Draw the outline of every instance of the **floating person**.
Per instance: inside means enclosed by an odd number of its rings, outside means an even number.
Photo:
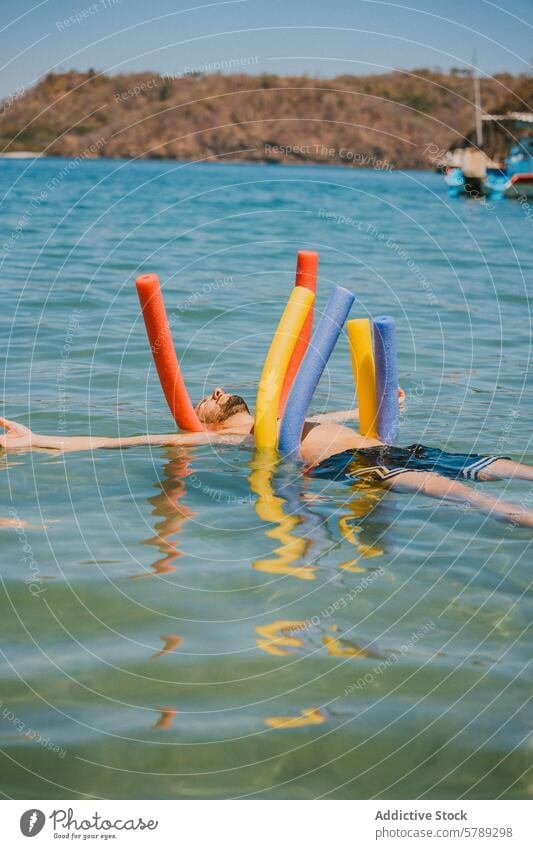
[[[495,498],[469,486],[462,481],[492,481],[514,479],[533,481],[533,467],[499,455],[454,454],[417,444],[404,448],[387,445],[378,439],[364,436],[341,422],[358,420],[358,410],[349,410],[308,417],[305,422],[301,438],[300,451],[304,473],[323,479],[349,482],[364,481],[398,491],[419,493],[434,498],[456,503],[467,509],[477,509],[495,519],[517,525],[533,528],[533,510],[521,505]],[[203,444],[231,444],[253,447],[254,419],[244,398],[217,388],[195,405],[195,411],[204,428],[203,432],[162,434],[147,434],[133,437],[49,436],[34,433],[22,424],[0,417],[0,424],[8,431],[0,437],[0,446],[7,451],[49,450],[64,452],[87,451],[98,449],[122,449],[138,446],[167,446],[190,447]]]

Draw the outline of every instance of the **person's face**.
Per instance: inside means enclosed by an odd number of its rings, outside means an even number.
[[[196,405],[195,409],[200,421],[204,424],[219,424],[225,421],[235,414],[243,412],[249,413],[249,410],[244,399],[240,396],[227,393],[218,386],[212,394],[205,397]]]

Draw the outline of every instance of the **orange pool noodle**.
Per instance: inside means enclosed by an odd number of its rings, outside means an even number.
[[[159,378],[169,409],[177,424],[183,430],[198,432],[205,430],[193,407],[181,373],[173,342],[158,276],[154,274],[146,274],[136,278],[136,286],[150,346]]]
[[[281,418],[284,412],[285,404],[293,382],[311,338],[313,322],[313,307],[311,307],[293,352],[286,374],[280,400],[278,417]],[[302,286],[316,293],[316,288],[319,254],[313,251],[302,250],[298,252],[295,286]]]

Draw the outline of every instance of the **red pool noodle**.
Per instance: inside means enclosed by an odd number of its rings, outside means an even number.
[[[154,274],[146,274],[136,278],[136,286],[150,346],[162,388],[170,411],[179,427],[184,430],[196,432],[205,430],[193,407],[181,373],[173,342],[158,276]]]
[[[293,352],[286,374],[279,403],[278,418],[282,417],[286,401],[295,377],[308,346],[312,334],[313,316],[313,306],[311,308]],[[319,254],[313,251],[299,251],[297,257],[297,264],[295,285],[305,287],[316,293],[316,281],[318,268]]]

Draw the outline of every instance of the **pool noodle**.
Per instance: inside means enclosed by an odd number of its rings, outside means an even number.
[[[354,300],[354,295],[343,287],[336,286],[331,293],[324,312],[317,327],[292,386],[280,428],[279,449],[284,453],[290,454],[299,452],[302,431],[308,408],[317,385],[335,345]]]
[[[349,339],[352,367],[357,396],[359,411],[359,430],[363,436],[376,437],[376,418],[377,412],[375,367],[370,320],[366,317],[347,321],[347,331]]]
[[[314,293],[308,289],[300,286],[294,286],[275,333],[263,367],[257,395],[254,428],[255,446],[262,451],[276,449],[278,441],[277,422],[280,396],[287,368],[297,340],[309,311],[314,301]]]
[[[177,424],[183,430],[198,432],[205,430],[192,405],[179,365],[173,342],[158,276],[154,274],[146,274],[136,278],[136,286],[150,346],[159,378],[169,409]]]
[[[392,444],[397,439],[399,432],[398,372],[397,361],[395,323],[393,318],[389,316],[378,316],[373,322],[374,353],[376,380],[377,418],[376,430],[381,440],[388,444]]]
[[[306,351],[312,334],[313,316],[313,305],[307,316],[303,327],[294,349],[285,377],[280,399],[278,416],[282,417],[288,396],[293,382]],[[316,296],[316,289],[319,254],[313,251],[298,250],[295,286],[302,286],[311,290]]]

